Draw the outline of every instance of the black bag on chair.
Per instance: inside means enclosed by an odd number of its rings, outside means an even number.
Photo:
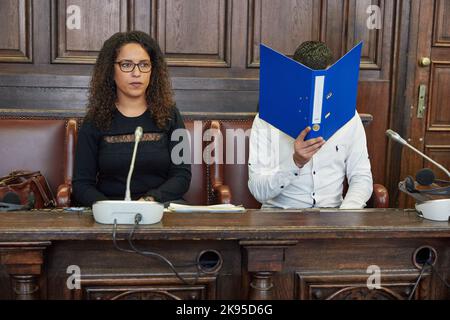
[[[34,208],[50,208],[55,207],[56,201],[44,176],[38,171],[35,172],[19,170],[20,171],[14,171],[6,176],[0,178],[0,211],[28,210]]]

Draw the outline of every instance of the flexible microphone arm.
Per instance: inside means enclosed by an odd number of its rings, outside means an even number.
[[[134,170],[134,166],[137,150],[137,146],[143,135],[143,130],[140,126],[136,128],[135,133],[135,141],[133,153],[129,171],[126,184],[126,188],[125,201],[131,201],[131,196],[130,187],[131,177]]]
[[[427,160],[432,163],[447,174],[448,177],[450,177],[450,172],[444,167],[417,149],[412,146],[397,133],[394,131],[390,129],[386,130],[386,135],[391,139],[401,144],[406,146],[412,150],[420,155]]]

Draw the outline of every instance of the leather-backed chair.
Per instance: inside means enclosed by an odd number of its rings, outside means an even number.
[[[184,122],[190,137],[191,157],[191,172],[192,176],[190,186],[187,192],[183,197],[190,205],[206,205],[210,202],[208,198],[209,194],[208,188],[207,169],[206,164],[203,160],[203,152],[205,143],[202,138],[205,128],[208,124],[208,122],[202,121],[197,121],[190,119],[185,119]]]
[[[211,129],[220,131],[223,139],[223,155],[219,155],[224,159],[222,164],[216,162],[210,165],[210,180],[212,191],[215,197],[215,202],[220,203],[230,203],[238,205],[242,204],[247,208],[260,208],[261,204],[253,197],[248,188],[248,166],[249,144],[250,133],[253,121],[253,119],[247,119],[243,120],[217,120],[211,121]],[[227,135],[226,133],[227,129],[233,130],[242,129],[245,133],[245,163],[241,164],[226,164],[226,157]],[[366,207],[381,208],[389,208],[389,198],[387,189],[382,185],[374,183],[372,196],[368,202]],[[238,145],[235,140],[234,147],[234,154],[236,158]],[[216,144],[215,148],[221,150]],[[218,144],[221,142],[214,140]]]
[[[215,201],[218,203],[232,203],[238,205],[242,205],[246,208],[260,208],[261,204],[253,197],[248,188],[248,166],[249,144],[250,133],[253,121],[253,119],[246,119],[244,120],[217,120],[211,121],[211,129],[220,131],[222,139],[222,148],[218,147],[221,142],[217,139],[213,140],[216,143],[215,150],[221,150],[224,154],[218,155],[218,159],[222,159],[222,163],[214,162],[210,167],[210,182]],[[230,146],[233,146],[234,160],[229,154],[227,162],[227,152],[231,151]],[[240,154],[237,149],[242,149],[244,143],[245,149],[245,154]],[[237,130],[241,130],[240,134]]]
[[[4,176],[13,171],[20,170],[40,171],[46,178],[49,184],[51,190],[56,199],[58,207],[70,206],[70,192],[73,168],[73,159],[75,150],[77,126],[75,120],[71,119],[47,119],[16,117],[18,118],[8,117],[6,118],[0,118],[0,147],[1,151],[0,170],[0,176]]]

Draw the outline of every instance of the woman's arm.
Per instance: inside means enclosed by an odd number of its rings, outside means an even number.
[[[72,183],[73,193],[74,198],[79,205],[86,206],[90,206],[97,201],[103,200],[107,200],[107,197],[96,188],[98,168],[98,145],[100,136],[98,130],[89,122],[85,121],[82,126],[79,132],[74,167],[74,175]]]
[[[159,202],[164,202],[181,199],[188,190],[190,185],[191,177],[191,168],[190,161],[191,157],[190,150],[190,145],[189,141],[183,143],[184,148],[182,149],[181,154],[177,153],[173,154],[172,151],[179,141],[172,141],[171,137],[173,132],[178,129],[186,130],[181,116],[178,110],[174,107],[174,115],[171,121],[171,127],[168,133],[169,141],[169,152],[171,156],[171,163],[167,180],[157,188],[150,190],[146,193],[146,196],[151,196],[155,200]],[[174,164],[173,156],[175,155],[179,156],[183,159],[185,159],[189,161],[184,161],[179,164],[177,160]],[[186,139],[188,135],[183,135],[184,139]]]

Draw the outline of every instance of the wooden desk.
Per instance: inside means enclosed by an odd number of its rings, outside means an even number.
[[[160,223],[148,226],[140,226],[133,235],[134,243],[141,249],[162,254],[174,264],[186,283],[177,278],[167,265],[156,259],[137,254],[118,251],[112,242],[112,226],[96,224],[90,211],[82,214],[57,211],[41,211],[0,213],[0,299],[114,299],[118,298],[141,299],[337,299],[404,299],[408,297],[421,270],[414,262],[418,250],[423,247],[417,259],[431,255],[439,274],[450,280],[450,224],[446,222],[433,222],[417,217],[414,211],[391,209],[368,209],[354,212],[318,211],[265,211],[251,210],[243,214],[182,214],[166,213]],[[414,295],[414,299],[450,299],[450,293],[433,270],[427,268]],[[127,238],[132,226],[121,226],[117,229],[118,244],[123,248],[128,247]],[[372,290],[367,287],[368,276],[377,276],[380,270],[381,288]],[[196,280],[198,257],[207,262]],[[81,273],[79,279],[75,275],[78,267]]]

